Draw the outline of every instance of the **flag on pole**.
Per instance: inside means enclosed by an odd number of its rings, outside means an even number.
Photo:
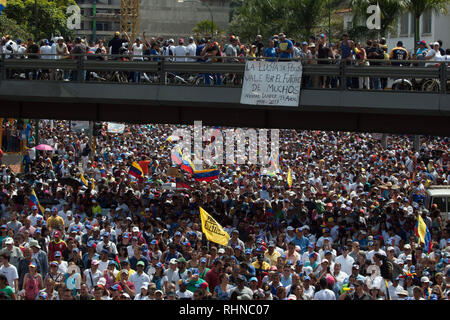
[[[202,207],[199,207],[202,227],[202,230],[205,234],[208,240],[215,243],[225,246],[227,246],[230,238],[229,234],[224,230],[220,224],[215,221]]]
[[[40,205],[39,201],[35,192],[33,188],[30,197],[30,207],[33,207],[31,206],[36,205],[38,209],[40,214],[43,215],[44,213],[44,207]]]
[[[291,169],[289,168],[287,179],[288,185],[289,185],[289,189],[293,188],[292,187],[293,182],[292,177]]]
[[[143,171],[139,164],[138,163],[134,161],[131,165],[129,169],[129,175],[131,175],[138,179],[140,181],[142,181],[144,177]]]
[[[427,226],[423,220],[420,214],[418,214],[416,224],[414,229],[415,235],[419,238],[419,242],[424,244],[425,246],[424,251],[428,254],[430,253],[432,249],[431,234]]]

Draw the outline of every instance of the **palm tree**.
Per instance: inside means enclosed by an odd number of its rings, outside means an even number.
[[[450,0],[403,0],[402,4],[405,9],[413,14],[414,20],[414,43],[416,47],[420,37],[420,18],[422,14],[426,11],[430,10],[438,13],[447,14],[448,10],[448,5],[450,4]]]
[[[367,8],[371,5],[375,5],[378,3],[381,13],[381,26],[380,35],[385,36],[389,29],[400,15],[403,10],[403,5],[402,1],[396,0],[351,0],[350,4],[352,8],[354,25],[359,25],[363,24],[365,27],[365,23],[367,16]]]

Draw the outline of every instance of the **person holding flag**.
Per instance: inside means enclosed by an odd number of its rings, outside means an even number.
[[[133,161],[129,169],[129,175],[130,175],[136,178],[141,183],[142,183],[144,178],[144,174],[142,169],[139,164],[135,161]]]
[[[424,251],[428,254],[430,254],[432,250],[433,245],[431,239],[431,234],[421,215],[419,213],[416,220],[416,224],[414,228],[415,235],[419,238],[419,243],[423,243],[424,245]]]
[[[44,207],[40,205],[39,201],[35,192],[34,189],[32,189],[30,197],[30,204],[29,204],[32,209],[34,205],[35,206],[36,206],[39,212],[39,214],[43,216],[44,214]]]

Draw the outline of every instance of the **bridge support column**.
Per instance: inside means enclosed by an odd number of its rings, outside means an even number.
[[[387,147],[387,141],[388,135],[385,133],[382,134],[381,143],[382,146],[385,150]]]
[[[415,151],[419,151],[420,147],[420,135],[414,135],[413,150]]]

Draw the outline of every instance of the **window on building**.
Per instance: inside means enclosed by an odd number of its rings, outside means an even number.
[[[428,10],[424,12],[422,16],[422,34],[431,34],[432,30],[432,14],[431,10]]]
[[[409,34],[408,30],[409,26],[409,13],[406,13],[402,15],[400,19],[400,35],[401,37],[406,36],[410,35]]]
[[[108,22],[97,22],[96,25],[96,29],[100,31],[110,31],[110,30]]]

